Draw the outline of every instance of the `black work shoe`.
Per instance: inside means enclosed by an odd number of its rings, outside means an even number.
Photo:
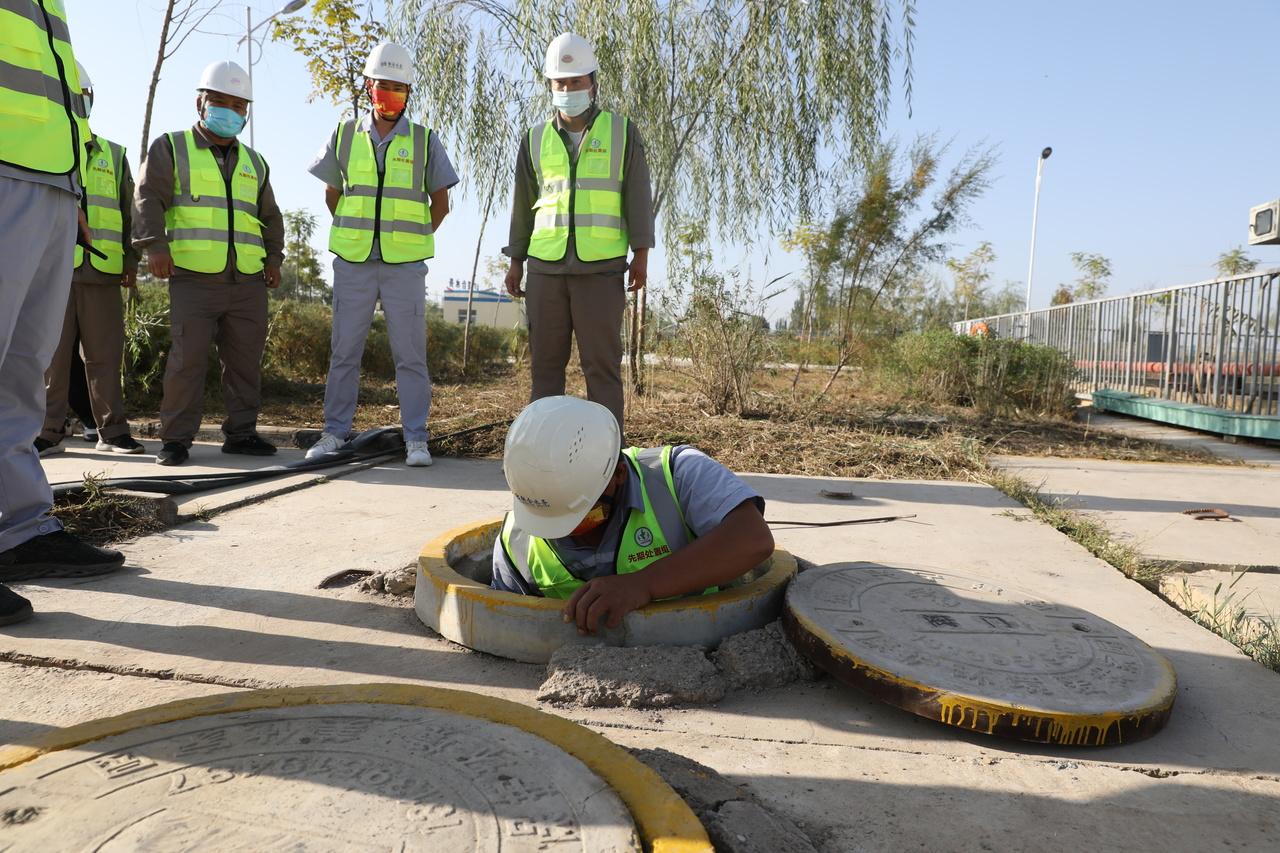
[[[119,551],[95,547],[64,531],[60,530],[33,538],[9,550],[0,553],[0,582],[8,582],[53,577],[75,577],[102,574],[119,569],[124,564],[124,555]]]
[[[0,585],[0,626],[18,623],[31,617],[34,612],[30,601],[14,592],[7,587]]]
[[[38,437],[34,440],[34,446],[36,451],[41,458],[60,453],[66,450],[60,442],[54,443]]]
[[[144,446],[127,433],[113,438],[100,439],[95,446],[98,451],[107,451],[122,454],[139,454],[145,451]]]
[[[184,464],[189,459],[189,452],[186,446],[179,442],[164,442],[161,450],[157,453],[156,460],[158,464],[168,466],[175,466]]]
[[[277,453],[277,448],[257,435],[257,434],[245,436],[227,437],[222,446],[222,453],[258,456],[269,456]]]

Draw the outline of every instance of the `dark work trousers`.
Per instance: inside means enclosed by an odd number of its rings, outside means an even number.
[[[161,409],[161,440],[190,446],[200,426],[203,411],[204,385],[210,344],[216,343],[222,368],[221,375],[226,414],[221,430],[230,438],[254,435],[261,402],[260,384],[262,359],[268,326],[267,293],[265,283],[206,283],[176,278],[170,281],[171,346],[166,368]]]
[[[526,286],[526,307],[528,319],[532,382],[531,400],[564,394],[566,381],[565,373],[571,353],[572,340],[576,339],[589,399],[610,409],[622,429],[624,413],[624,394],[621,376],[622,345],[621,329],[626,300],[624,273],[557,275],[529,272]]]

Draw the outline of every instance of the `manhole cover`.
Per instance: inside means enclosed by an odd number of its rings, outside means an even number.
[[[641,849],[630,813],[612,789],[586,766],[548,741],[511,726],[435,709],[380,704],[341,704],[251,711],[196,718],[139,729],[44,756],[0,775],[0,817],[6,850],[43,851],[55,850],[388,851],[629,851]]]
[[[952,726],[1031,741],[1090,746],[1132,741],[1155,734],[1169,718],[1177,682],[1169,662],[1133,635],[1086,611],[1040,600],[1031,594],[983,581],[928,570],[862,563],[812,569],[797,576],[788,590],[784,621],[790,638],[809,657],[840,680],[864,688],[893,705]]]

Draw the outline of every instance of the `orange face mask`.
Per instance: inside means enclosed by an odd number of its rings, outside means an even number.
[[[404,111],[407,99],[407,93],[390,91],[370,87],[370,96],[377,112],[385,118],[394,118]]]
[[[596,503],[569,535],[573,537],[583,536],[595,530],[607,522],[610,514],[610,505],[603,503]]]

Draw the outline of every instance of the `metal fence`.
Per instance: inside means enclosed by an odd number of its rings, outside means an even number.
[[[952,325],[957,333],[980,333],[1050,345],[1071,356],[1077,368],[1076,390],[1086,392],[1106,388],[1176,401],[1210,406],[1247,414],[1280,416],[1280,267],[1240,276],[1023,312],[965,320]]]

